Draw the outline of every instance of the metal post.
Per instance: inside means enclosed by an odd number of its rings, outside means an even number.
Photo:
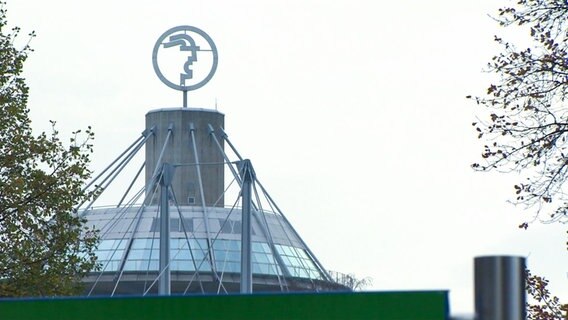
[[[242,180],[241,194],[242,196],[242,220],[241,243],[241,274],[240,293],[244,294],[248,294],[252,293],[252,275],[251,228],[251,218],[252,196],[251,188],[255,175],[250,160],[246,159],[238,163]]]
[[[170,164],[164,163],[162,167],[162,176],[160,182],[160,237],[159,260],[159,270],[160,274],[158,291],[159,295],[170,295],[171,291],[170,280],[169,255],[170,255],[170,228],[169,205],[169,188],[171,184],[173,172],[173,168]]]
[[[475,284],[475,309],[476,315],[475,319],[480,320],[522,320],[526,319],[525,271],[526,265],[524,257],[508,256],[487,256],[483,257],[476,257],[474,262]]]
[[[213,252],[213,246],[212,239],[210,234],[209,217],[206,204],[205,194],[201,172],[201,165],[199,159],[196,142],[195,135],[195,127],[193,123],[189,123],[189,129],[193,150],[196,171],[200,194],[201,202],[203,213],[204,224],[206,233],[208,250],[208,254],[212,270],[216,278],[219,279],[217,275],[216,261],[215,256]]]
[[[183,108],[187,108],[188,106],[188,92],[187,90],[183,90]]]

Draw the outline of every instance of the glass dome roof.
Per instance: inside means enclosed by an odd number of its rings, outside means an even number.
[[[87,220],[87,226],[99,231],[100,242],[96,252],[100,267],[84,279],[88,295],[141,294],[162,292],[161,283],[170,284],[166,291],[174,294],[239,292],[242,266],[248,269],[243,275],[252,274],[252,287],[255,292],[321,290],[346,290],[344,286],[335,283],[289,222],[255,175],[249,160],[243,160],[223,130],[224,116],[216,111],[197,109],[178,108],[153,110],[146,115],[146,131],[85,188],[98,196],[79,211],[79,215]],[[117,205],[110,207],[94,207],[101,193],[108,192],[109,186],[143,147],[146,151],[145,160]],[[245,202],[243,185],[246,178],[241,171],[243,162],[250,166],[249,177],[253,177],[251,182],[247,182],[251,188]],[[138,192],[130,192],[145,166],[146,181]],[[227,143],[237,160],[231,161],[223,145]],[[225,207],[224,203],[232,195],[236,197],[232,207]],[[224,183],[226,172],[231,179],[229,184]]]

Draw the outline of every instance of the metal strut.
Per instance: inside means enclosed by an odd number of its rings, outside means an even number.
[[[197,175],[203,213],[205,231],[206,233],[208,250],[208,254],[210,261],[212,271],[215,277],[219,281],[221,281],[218,275],[217,271],[215,258],[213,252],[213,245],[211,239],[210,233],[209,218],[205,201],[205,197],[202,179],[199,159],[197,151],[197,148],[195,136],[195,128],[193,123],[190,123],[189,126],[190,135],[193,149],[196,171]]]
[[[268,239],[272,255],[276,260],[281,269],[284,282],[283,285],[287,287],[286,277],[290,277],[291,275],[279,252],[276,248],[270,231],[268,225],[264,216],[264,212],[260,206],[260,201],[257,201],[259,206],[258,209],[254,202],[252,204],[252,216],[257,222],[264,237]],[[208,124],[209,132],[220,152],[223,156],[233,175],[239,186],[242,188],[242,179],[237,173],[227,155],[223,149],[215,134],[215,131],[211,124]],[[242,161],[243,159],[228,138],[228,135],[224,132],[222,128],[219,128],[220,134],[224,141],[228,143],[236,156]],[[261,213],[264,219],[262,222],[258,214]],[[280,285],[283,286],[280,282],[280,277],[278,276]],[[257,181],[256,176],[254,180]]]
[[[169,259],[170,261],[170,227],[169,204],[169,191],[173,177],[174,167],[168,163],[164,163],[162,167],[162,173],[160,183],[160,236],[159,259],[159,267],[160,273],[158,289],[158,295],[170,295],[171,293]]]
[[[90,181],[88,185],[83,188],[82,191],[86,191],[105,173],[110,169],[120,160],[121,160],[119,164],[113,169],[109,175],[105,177],[101,183],[101,185],[106,183],[109,178],[110,180],[103,189],[99,184],[99,186],[95,186],[95,190],[104,190],[114,179],[122,170],[141,148],[149,137],[153,131],[145,130],[139,138],[133,143],[123,152],[108,166],[99,174],[94,179]],[[86,207],[82,209],[82,212],[78,215],[81,217],[85,215],[87,211],[93,204],[98,198],[99,194],[98,196],[94,197]],[[75,207],[77,211],[86,201],[86,200],[79,204]],[[122,158],[126,155],[126,156],[123,160]]]
[[[252,293],[252,255],[251,228],[252,184],[255,178],[255,174],[250,160],[246,159],[238,163],[240,168],[239,172],[243,181],[241,190],[242,198],[242,216],[241,247],[241,271],[240,294],[248,294]]]

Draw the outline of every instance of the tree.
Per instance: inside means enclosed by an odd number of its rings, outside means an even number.
[[[516,27],[527,32],[531,45],[525,49],[518,49],[515,45],[496,35],[494,40],[502,47],[502,52],[493,57],[488,64],[488,71],[498,76],[497,82],[489,85],[485,96],[467,97],[472,99],[487,112],[487,118],[474,122],[479,138],[488,141],[482,153],[483,163],[473,163],[472,168],[482,171],[498,170],[507,172],[516,171],[524,174],[524,180],[514,186],[515,197],[513,202],[535,210],[534,220],[568,222],[568,195],[565,183],[568,177],[568,0],[518,0],[516,5],[499,9],[498,16],[494,19],[503,27]],[[527,306],[528,319],[550,320],[563,319],[568,309],[568,304],[561,304],[558,298],[551,295],[547,288],[548,281],[527,271],[526,291],[532,299]],[[530,221],[521,224],[522,229],[528,227]]]
[[[497,170],[509,172],[514,171],[524,173],[522,180],[514,186],[515,196],[513,202],[534,210],[534,220],[568,222],[568,194],[564,183],[568,177],[568,95],[568,2],[564,0],[519,0],[515,6],[500,9],[496,19],[501,26],[514,27],[527,32],[531,45],[524,49],[518,49],[515,45],[496,36],[495,40],[503,49],[488,64],[488,71],[498,76],[496,83],[490,85],[485,96],[470,97],[488,113],[474,123],[480,139],[487,141],[482,154],[483,161],[472,165],[475,169],[483,171]],[[521,227],[526,228],[529,223],[522,223]]]
[[[544,278],[536,275],[533,275],[527,270],[527,281],[526,288],[533,301],[529,301],[528,306],[527,315],[529,320],[560,320],[565,319],[564,315],[568,312],[568,304],[561,304],[559,298],[551,295],[547,287],[549,281]]]
[[[5,2],[0,1],[0,297],[13,296],[42,296],[69,295],[81,292],[79,280],[97,265],[93,251],[97,241],[96,233],[85,228],[83,220],[73,213],[73,208],[92,195],[82,189],[85,181],[91,174],[87,168],[92,147],[93,134],[89,128],[85,133],[75,132],[69,146],[65,146],[59,138],[53,121],[50,135],[44,132],[37,136],[33,135],[27,106],[28,89],[22,76],[23,65],[31,50],[28,43],[18,50],[15,45],[20,29],[16,27],[5,33],[7,27]],[[32,32],[29,39],[35,37]]]
[[[352,274],[348,274],[332,271],[328,271],[334,282],[342,285],[354,291],[360,290],[364,289],[372,284],[372,279],[368,277],[362,278],[358,278]]]

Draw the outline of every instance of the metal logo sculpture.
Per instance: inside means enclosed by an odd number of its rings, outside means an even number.
[[[216,46],[210,37],[203,30],[190,26],[178,26],[168,30],[158,38],[153,49],[152,60],[154,70],[161,81],[172,89],[183,91],[183,106],[187,108],[187,91],[195,90],[200,88],[206,84],[213,76],[216,70],[218,62],[218,58]],[[160,68],[160,64],[168,61],[169,68]],[[159,59],[160,53],[170,59]],[[195,69],[198,64],[200,66],[199,70]],[[209,68],[201,67],[201,65],[209,66]]]

